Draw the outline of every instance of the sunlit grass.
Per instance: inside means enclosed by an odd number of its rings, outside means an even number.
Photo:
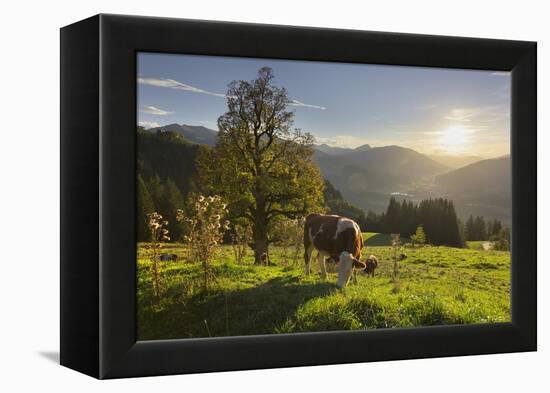
[[[324,282],[320,281],[316,260],[312,260],[313,274],[305,277],[301,257],[296,263],[282,255],[282,250],[276,247],[271,248],[270,256],[274,265],[268,267],[253,265],[252,252],[246,257],[243,264],[236,264],[230,246],[223,246],[215,259],[213,270],[215,278],[208,292],[202,290],[200,265],[187,260],[185,247],[166,244],[162,252],[175,253],[181,258],[176,262],[162,263],[163,292],[157,302],[152,295],[149,270],[150,264],[144,251],[138,248],[138,336],[139,340],[337,330],[361,329],[510,321],[510,256],[509,252],[440,247],[404,248],[407,258],[401,262],[398,288],[391,281],[391,248],[387,246],[368,246],[368,240],[377,237],[366,233],[367,245],[363,253],[376,254],[380,259],[380,266],[373,279],[359,274],[358,285],[351,285],[342,290],[336,288],[337,273],[329,265],[329,279]]]

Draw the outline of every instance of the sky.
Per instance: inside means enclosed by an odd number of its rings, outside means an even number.
[[[225,94],[229,83],[234,80],[253,80],[262,66],[272,67],[275,77],[275,84],[286,88],[291,101],[289,108],[295,111],[294,126],[315,135],[316,142],[341,147],[357,147],[364,144],[375,146],[397,145],[412,148],[424,154],[471,155],[488,158],[510,154],[510,90],[511,74],[507,72],[401,66],[359,64],[173,54],[139,53],[137,74],[138,92],[138,124],[148,128],[174,123],[203,126],[217,130],[217,118],[227,110]]]

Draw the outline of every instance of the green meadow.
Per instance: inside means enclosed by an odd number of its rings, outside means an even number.
[[[271,266],[254,265],[251,251],[241,264],[236,263],[231,246],[221,246],[213,265],[214,280],[207,292],[202,289],[202,275],[200,265],[188,259],[185,245],[167,243],[163,245],[163,252],[178,254],[178,262],[161,262],[162,293],[155,299],[152,292],[150,255],[141,242],[138,246],[137,277],[138,319],[138,339],[143,340],[340,330],[386,328],[455,324],[493,323],[510,321],[510,253],[505,251],[484,251],[480,249],[425,246],[416,248],[406,245],[401,250],[407,257],[399,262],[399,272],[397,281],[392,280],[393,259],[388,234],[364,233],[365,245],[362,255],[375,254],[381,261],[374,278],[359,274],[357,286],[350,284],[341,290],[336,287],[337,274],[334,266],[327,264],[329,275],[327,281],[321,281],[315,252],[312,261],[313,272],[309,277],[304,274],[302,252],[295,261],[279,247],[270,247]]]

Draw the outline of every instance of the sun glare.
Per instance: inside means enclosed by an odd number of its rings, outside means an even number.
[[[471,130],[464,126],[460,125],[453,125],[443,130],[438,141],[441,148],[451,153],[462,153],[470,142]]]

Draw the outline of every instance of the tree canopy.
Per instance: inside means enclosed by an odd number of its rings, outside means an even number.
[[[273,71],[266,67],[259,69],[257,79],[250,81],[241,80],[230,82],[227,93],[227,112],[218,118],[218,143],[209,151],[202,151],[197,160],[200,181],[198,183],[206,192],[220,194],[228,203],[229,215],[233,218],[243,218],[249,221],[253,229],[256,262],[267,251],[269,226],[279,215],[291,218],[304,216],[310,212],[321,210],[323,205],[323,181],[318,168],[312,163],[313,149],[313,136],[293,127],[294,112],[287,109],[289,102],[286,89],[275,86]]]

